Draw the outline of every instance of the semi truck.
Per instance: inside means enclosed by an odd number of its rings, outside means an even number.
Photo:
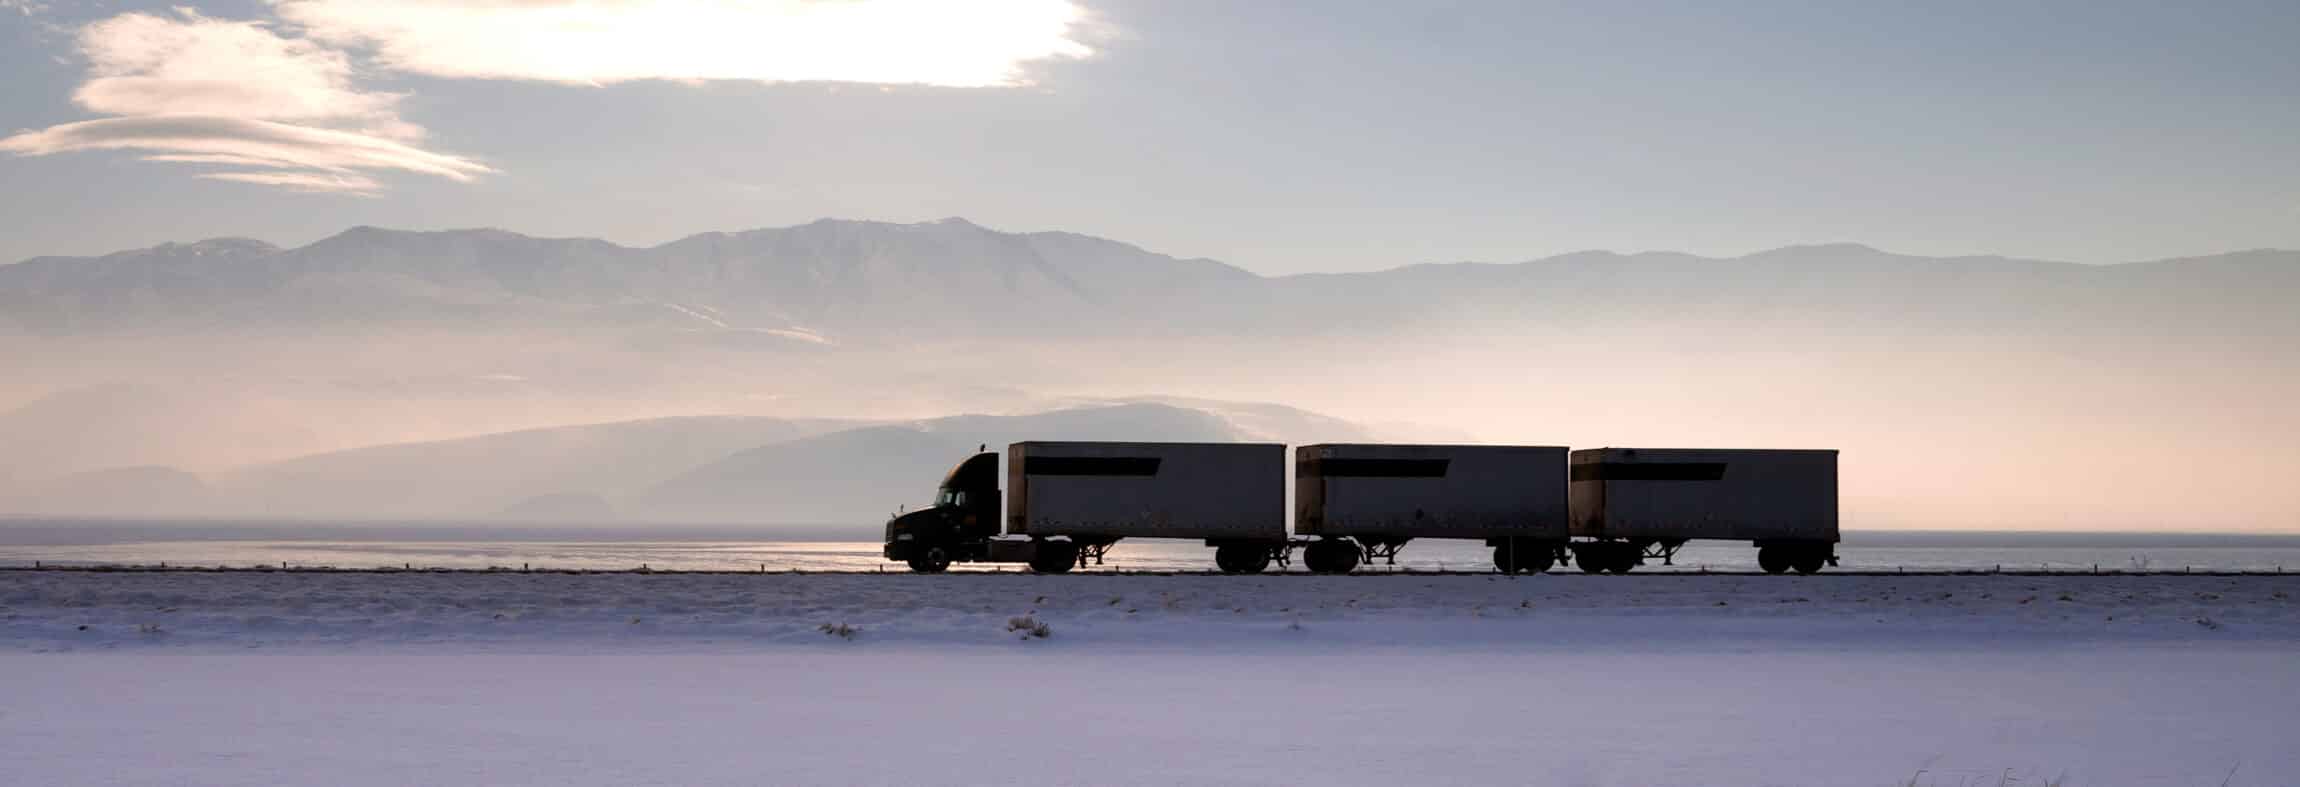
[[[1415,539],[1473,539],[1492,547],[1495,568],[1505,573],[1547,571],[1569,539],[1566,448],[1542,446],[1319,444],[1296,448],[1294,533],[1305,538],[1301,545],[1304,566],[1317,573],[1347,573],[1360,563],[1381,560],[1392,565],[1403,546]]]
[[[1225,572],[1254,573],[1290,556],[1285,521],[1284,445],[1218,443],[1019,442],[1007,450],[1004,528],[1000,527],[998,453],[982,451],[958,464],[938,488],[935,506],[892,518],[886,528],[885,556],[924,573],[942,572],[953,562],[1025,563],[1041,573],[1060,573],[1086,562],[1100,563],[1110,548],[1124,538],[1200,539],[1215,550],[1215,564]]]
[[[1573,558],[1584,572],[1625,573],[1651,557],[1669,563],[1687,541],[1697,539],[1748,541],[1758,548],[1758,565],[1769,573],[1813,573],[1837,562],[1834,548],[1839,539],[1836,450],[1771,450],[1596,448],[1571,453],[1569,491]]]
[[[884,556],[927,574],[960,562],[1023,563],[1040,573],[1061,573],[1090,562],[1099,565],[1113,545],[1126,538],[1198,539],[1214,549],[1215,566],[1227,573],[1258,573],[1302,550],[1305,566],[1318,573],[1347,573],[1363,562],[1394,559],[1405,544],[1418,539],[1476,539],[1494,548],[1494,566],[1505,573],[1538,572],[1569,562],[1590,573],[1626,573],[1651,558],[1670,563],[1685,542],[1700,539],[1751,541],[1764,571],[1812,573],[1837,562],[1837,451],[1607,448],[1572,451],[1562,447],[1327,444],[1300,446],[1293,457],[1296,503],[1288,530],[1284,445],[1211,443],[1019,442],[1007,447],[1003,507],[999,453],[980,450],[945,475],[931,507],[895,516],[886,523]]]

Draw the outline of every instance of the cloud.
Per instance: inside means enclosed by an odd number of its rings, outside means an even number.
[[[770,82],[825,81],[975,87],[1027,85],[1024,64],[1049,58],[1088,56],[1092,50],[1072,38],[1084,12],[1067,0],[350,0],[272,0],[279,15],[314,38],[342,46],[371,48],[377,64],[395,70],[451,78],[488,78],[595,84],[642,80],[740,80]]]
[[[361,172],[396,170],[467,181],[494,170],[468,159],[426,151],[406,144],[367,134],[238,117],[190,115],[165,115],[103,119],[70,123],[0,139],[0,151],[29,156],[96,150],[152,150],[149,161],[254,167],[277,171],[205,173],[200,177],[289,187],[309,191],[374,192],[379,184]]]
[[[347,55],[306,40],[283,38],[258,23],[211,19],[185,9],[176,19],[140,13],[124,14],[87,25],[79,35],[79,48],[89,65],[89,78],[74,94],[75,103],[95,113],[123,116],[175,114],[214,115],[348,127],[400,139],[420,138],[422,130],[397,118],[395,107],[401,95],[359,90],[351,84],[352,68]]]
[[[88,64],[88,78],[74,94],[74,102],[88,111],[116,117],[65,124],[0,139],[0,150],[27,157],[106,149],[149,151],[145,160],[210,167],[257,168],[264,171],[203,172],[199,177],[310,191],[374,193],[382,187],[370,173],[393,170],[467,181],[493,170],[470,159],[418,149],[425,130],[398,117],[399,94],[363,90],[353,82],[353,64],[343,52],[309,40],[284,37],[259,22],[211,19],[187,8],[169,16],[129,12],[82,27],[76,45]]]
[[[375,175],[394,170],[467,181],[494,170],[473,160],[419,148],[426,131],[397,114],[403,95],[359,85],[362,69],[464,79],[499,79],[595,84],[640,80],[797,82],[816,81],[975,87],[1024,85],[1029,62],[1093,54],[1074,37],[1085,13],[1067,0],[270,0],[280,22],[216,19],[186,7],[169,14],[124,13],[81,27],[75,42],[89,69],[73,103],[104,118],[21,132],[0,140],[0,150],[25,157],[94,150],[140,150],[147,161],[206,168],[197,177],[309,191],[374,194],[384,188]],[[36,0],[0,0],[0,9],[31,13],[45,6]]]

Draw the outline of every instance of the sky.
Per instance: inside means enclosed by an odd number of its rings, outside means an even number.
[[[427,230],[483,226],[644,246],[703,231],[790,225],[827,217],[914,222],[958,215],[1001,230],[1073,230],[1274,274],[1375,269],[1426,261],[1514,261],[1585,249],[1674,250],[1727,257],[1796,243],[1857,242],[1915,255],[1990,254],[2113,263],[2300,243],[2300,3],[2266,2],[1600,3],[826,0],[244,0],[158,4],[88,0],[0,1],[0,262],[234,235],[299,245],[359,224]]]

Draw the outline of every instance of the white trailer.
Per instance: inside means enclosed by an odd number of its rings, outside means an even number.
[[[1837,450],[1801,450],[1604,448],[1573,451],[1570,462],[1571,535],[1584,539],[1571,547],[1584,572],[1625,572],[1646,558],[1658,557],[1668,562],[1686,541],[1696,539],[1751,541],[1759,550],[1759,563],[1766,571],[1811,573],[1835,562],[1834,545],[1839,541]]]
[[[1078,553],[1097,562],[1111,545],[1122,538],[1199,539],[1216,548],[1216,562],[1224,571],[1255,572],[1286,555],[1284,446],[1273,444],[1063,442],[1022,442],[1011,444],[1007,453],[1006,534],[1030,536],[1033,541],[1064,540]]]
[[[1347,573],[1361,561],[1384,560],[1394,564],[1397,551],[1416,538],[1478,539],[1493,547],[1495,566],[1506,573],[1547,571],[1569,536],[1566,478],[1567,448],[1550,446],[1393,445],[1389,444],[1316,444],[1295,449],[1296,507],[1294,533],[1311,538],[1303,547],[1305,565],[1317,573]]]

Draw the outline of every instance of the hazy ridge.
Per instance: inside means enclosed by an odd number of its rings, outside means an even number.
[[[1005,233],[956,219],[919,224],[826,220],[789,228],[701,234],[646,249],[489,230],[410,232],[361,227],[297,249],[225,238],[84,258],[45,257],[0,267],[0,353],[16,371],[0,384],[0,511],[165,513],[203,505],[233,513],[803,519],[885,509],[912,497],[973,443],[1089,434],[1310,435],[1555,444],[1825,446],[1845,449],[1848,522],[1889,526],[2049,528],[2300,529],[2300,492],[2281,481],[2298,470],[2300,362],[2289,349],[2300,336],[2300,252],[2264,250],[2111,266],[1994,257],[1914,258],[1853,244],[1797,246],[1722,260],[1682,254],[1585,252],[1520,263],[1416,264],[1379,272],[1265,277],[1217,261],[1174,258],[1115,241],[1062,232]],[[1228,429],[1090,427],[1057,421],[962,429],[953,414],[1017,417],[1132,401],[1218,415]]]

